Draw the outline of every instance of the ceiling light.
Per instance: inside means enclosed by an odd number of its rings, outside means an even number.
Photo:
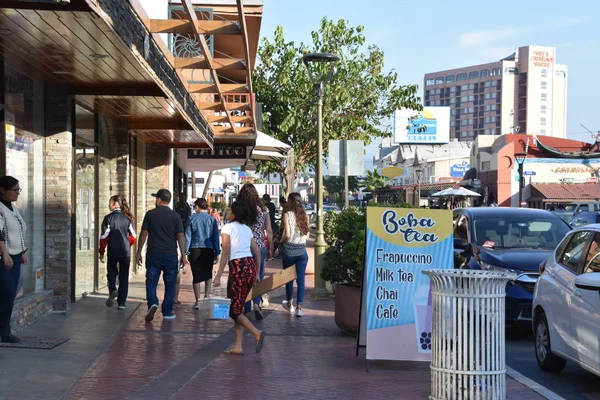
[[[108,58],[109,56],[105,54],[93,53],[89,55],[91,56],[90,57],[94,59],[101,59]]]

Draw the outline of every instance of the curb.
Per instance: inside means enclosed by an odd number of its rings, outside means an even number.
[[[549,400],[567,400],[562,397],[536,382],[513,369],[507,366],[506,367],[506,374],[517,381],[545,398]]]

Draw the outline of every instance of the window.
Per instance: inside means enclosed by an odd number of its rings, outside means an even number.
[[[541,129],[540,132],[541,134],[545,135],[546,133],[546,129]]]
[[[468,109],[468,113],[473,113],[474,112],[474,108],[473,107],[469,107]]]
[[[454,104],[456,99],[454,98],[450,98],[450,104]]]
[[[468,101],[468,96],[462,96],[461,98],[461,102],[465,102]]]
[[[455,76],[453,75],[449,75],[447,76],[446,77],[446,81],[447,83],[452,82],[456,81],[455,80]]]
[[[490,129],[485,129],[483,133],[487,135],[490,134]],[[484,166],[486,163],[488,164],[488,168],[489,168],[489,164],[490,162],[483,162],[482,165],[482,169],[486,170],[485,169]]]
[[[460,88],[462,90],[466,90],[468,89],[468,85],[466,83],[465,85],[461,85]]]
[[[482,162],[482,170],[490,170],[491,166],[491,162],[489,161],[484,161],[486,162]],[[486,130],[486,134],[489,134],[489,130]]]
[[[541,117],[540,120],[540,124],[541,126],[545,126],[546,124],[546,119],[545,117]]]
[[[485,88],[489,88],[491,86],[491,82],[490,81],[486,81],[484,84],[484,85]]]
[[[466,120],[461,120],[461,126],[466,126],[468,124],[468,120],[464,119]]]
[[[490,123],[490,117],[485,117],[485,123]]]
[[[500,81],[498,80],[493,80],[491,86],[494,87],[499,87],[500,85]]]
[[[450,88],[450,92],[452,93],[456,92],[456,88],[457,87],[453,86]]]
[[[545,81],[541,81],[541,88],[542,90],[546,90],[547,88],[547,82]]]
[[[491,106],[491,110],[494,111],[497,109],[497,105],[496,104],[492,104]]]
[[[491,75],[494,76],[500,76],[502,71],[501,68],[493,68],[491,71]]]
[[[462,73],[457,75],[456,80],[459,81],[465,80],[467,79],[467,75],[466,73]]]
[[[541,108],[541,112],[542,114],[546,114],[547,105],[546,107],[546,105],[542,105]]]
[[[469,119],[468,121],[468,125],[473,125],[473,119]]]
[[[485,93],[484,98],[485,100],[489,100],[490,99],[490,95],[492,94],[489,93]]]
[[[425,84],[426,86],[430,86],[435,84],[435,80],[433,79],[427,79]]]
[[[566,78],[566,72],[564,71],[556,71],[555,74],[556,77],[561,78]]]
[[[473,95],[469,95],[468,97],[468,101],[470,101],[470,102],[474,101],[474,97]]]
[[[428,100],[425,101],[425,106],[430,106],[430,101]]]
[[[435,89],[435,94],[438,95],[441,93],[441,89],[437,88],[439,89]]]
[[[473,84],[469,84],[469,86],[468,84],[469,90],[474,90],[475,88],[475,84],[471,83]]]
[[[473,71],[469,73],[469,79],[476,79],[480,76],[479,75],[478,71]]]
[[[547,95],[546,93],[542,93],[541,96],[541,101],[546,101],[547,99]]]
[[[440,106],[441,103],[440,100],[436,100],[435,103],[436,106]]]
[[[506,67],[505,69],[505,73],[509,75],[518,75],[518,68],[514,67]]]
[[[444,82],[444,78],[442,77],[437,77],[435,81],[436,86],[438,84],[443,84]]]
[[[600,272],[600,233],[596,233],[592,241],[587,254],[583,268],[582,273]]]
[[[491,128],[491,134],[494,135],[496,134],[497,130],[496,128]]]
[[[494,123],[495,123],[497,119],[496,116],[492,116],[491,118],[491,122]]]
[[[490,73],[489,69],[485,69],[480,71],[480,77],[482,78],[487,77],[491,74]]]
[[[452,108],[451,107],[450,114],[450,115],[454,115],[455,114],[455,110]]]
[[[591,235],[591,231],[582,231],[574,234],[565,248],[563,253],[559,256],[559,263],[574,273],[577,271],[580,262],[582,257],[581,257],[587,241]]]
[[[496,92],[492,92],[491,94],[491,98],[493,99],[497,98],[497,94],[499,93]]]
[[[469,132],[465,131],[464,131],[460,133],[460,136],[463,137],[467,137],[469,136]]]
[[[547,71],[546,69],[542,69],[541,72],[541,77],[547,77]]]

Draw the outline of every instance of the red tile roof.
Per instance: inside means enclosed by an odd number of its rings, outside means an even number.
[[[596,183],[563,184],[561,183],[531,183],[534,194],[532,197],[536,197],[535,192],[547,199],[566,200],[600,200],[600,186]]]

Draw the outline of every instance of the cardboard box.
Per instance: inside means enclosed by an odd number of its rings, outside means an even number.
[[[276,289],[297,278],[296,266],[294,265],[268,277],[261,281],[258,281],[253,287],[246,299],[246,303],[252,299],[262,295]]]

